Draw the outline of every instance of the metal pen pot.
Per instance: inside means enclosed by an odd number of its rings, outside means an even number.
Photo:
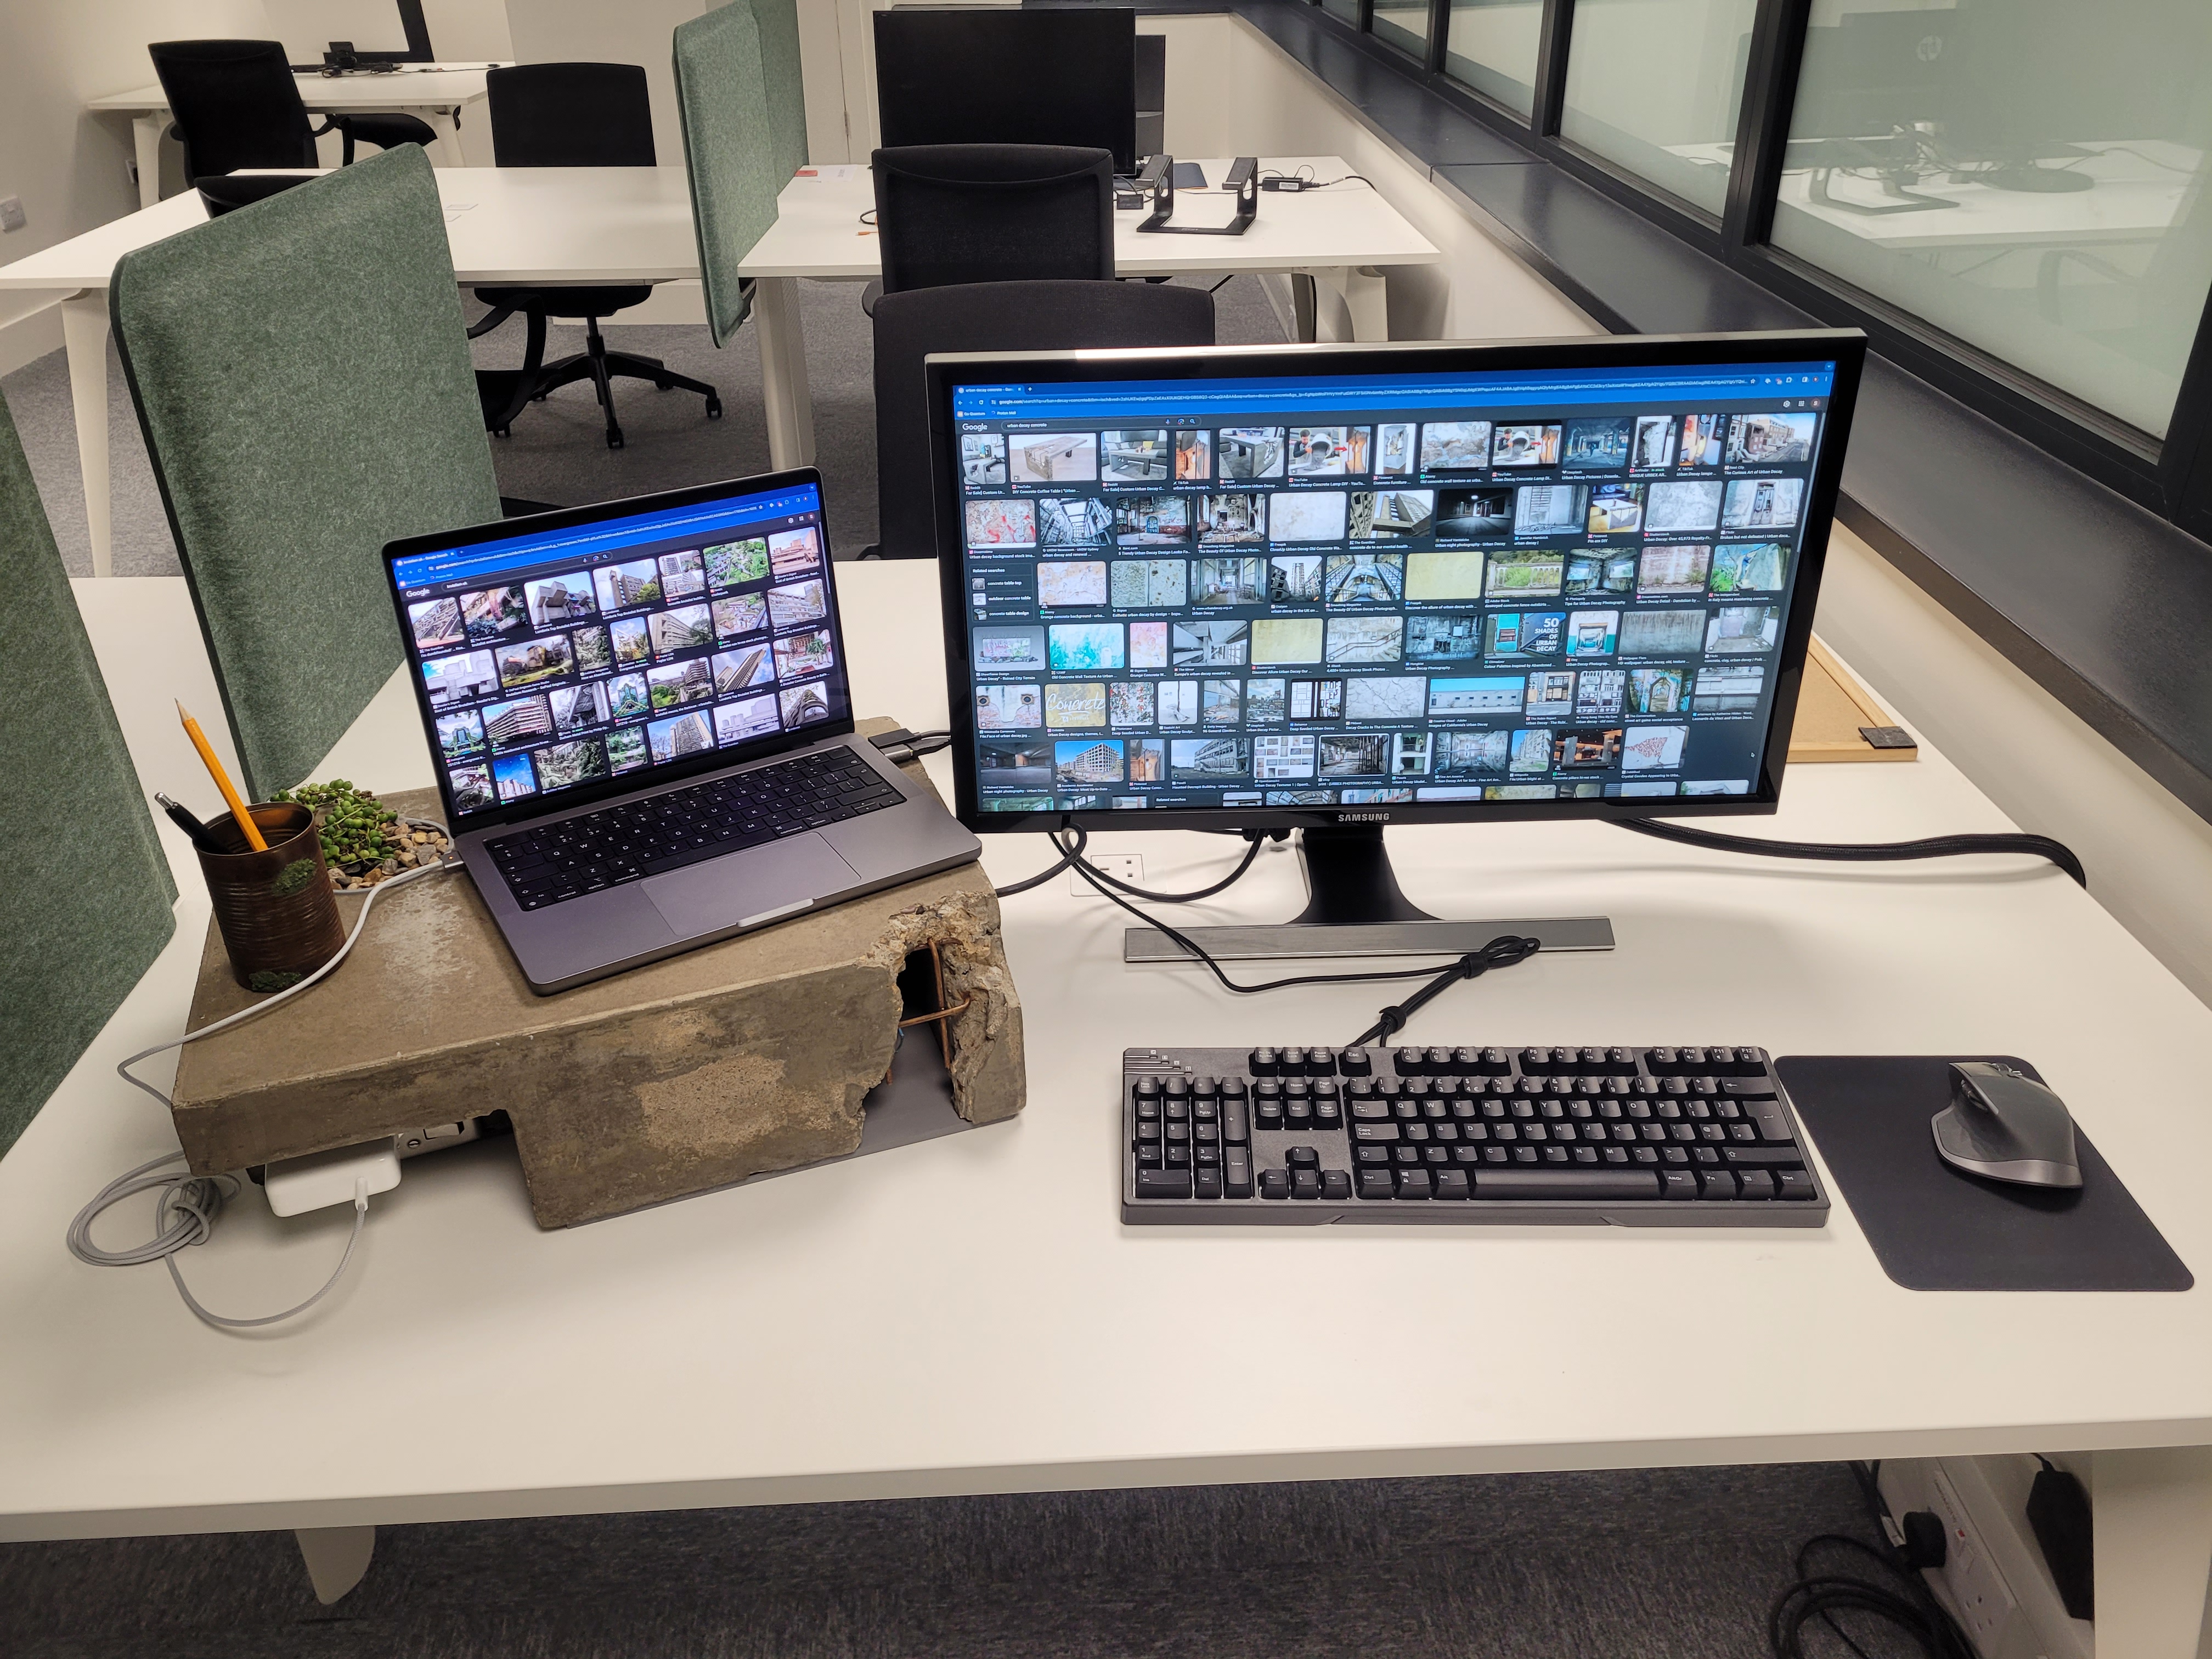
[[[198,852],[199,862],[234,978],[246,989],[266,993],[283,989],[326,963],[341,949],[344,935],[313,811],[301,805],[258,804],[248,808],[268,847],[264,852],[252,850],[230,813],[207,823],[208,837],[224,849],[220,853]]]

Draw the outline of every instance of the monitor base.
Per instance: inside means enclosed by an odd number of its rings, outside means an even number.
[[[1178,928],[1203,951],[1219,960],[1392,956],[1462,957],[1504,935],[1535,937],[1544,950],[1611,950],[1615,945],[1609,919],[1602,917],[1453,921],[1435,918],[1407,900],[1395,880],[1380,823],[1301,830],[1300,852],[1310,890],[1309,903],[1299,915],[1286,924]],[[1132,928],[1125,933],[1124,961],[1131,963],[1188,959],[1185,949],[1157,928]]]
[[[1178,928],[1210,956],[1220,961],[1334,957],[1455,957],[1479,951],[1503,934],[1538,938],[1544,951],[1602,951],[1614,949],[1615,941],[1609,917],[1409,921],[1365,925],[1319,925],[1290,924]],[[1191,959],[1182,946],[1156,928],[1130,928],[1125,933],[1124,961],[1131,963]]]

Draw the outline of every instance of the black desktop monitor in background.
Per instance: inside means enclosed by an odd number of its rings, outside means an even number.
[[[1002,9],[896,7],[873,13],[880,141],[882,146],[980,143],[1056,144],[1108,149],[1121,173],[1133,173],[1136,165],[1137,91],[1134,10],[1117,6]]]
[[[1480,345],[1450,343],[931,356],[927,366],[957,815],[978,834],[1063,828],[1299,830],[1313,902],[1291,928],[1207,931],[1226,955],[1340,954],[1313,925],[1358,925],[1358,951],[1469,950],[1400,894],[1381,842],[1383,824],[1772,812],[1778,793],[1865,342],[1856,331]]]

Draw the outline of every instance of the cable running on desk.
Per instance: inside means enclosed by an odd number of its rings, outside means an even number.
[[[67,1247],[76,1259],[93,1266],[132,1266],[159,1261],[166,1267],[180,1297],[198,1318],[217,1328],[251,1329],[278,1323],[304,1313],[321,1301],[342,1279],[364,1229],[368,1206],[365,1188],[356,1182],[354,1224],[339,1261],[323,1285],[303,1302],[275,1315],[237,1318],[211,1312],[193,1296],[175,1263],[178,1253],[210,1239],[223,1205],[236,1193],[237,1182],[230,1176],[155,1175],[155,1171],[187,1158],[181,1149],[146,1162],[108,1183],[74,1218],[66,1234]],[[171,1097],[129,1070],[144,1059],[213,1035],[261,1014],[312,988],[333,973],[352,951],[379,896],[417,878],[460,867],[450,850],[439,862],[403,872],[367,890],[347,939],[330,961],[296,983],[240,1012],[172,1040],[143,1049],[117,1064],[118,1076],[157,1100],[166,1112],[172,1109]],[[94,1244],[89,1230],[100,1214],[125,1198],[148,1190],[155,1194],[154,1236],[143,1243],[118,1251]],[[446,826],[429,820],[404,818],[408,826],[449,835]]]
[[[2045,859],[2087,890],[2086,872],[2078,857],[2064,844],[2049,837],[2027,833],[1966,833],[1887,843],[1823,843],[1781,841],[1726,835],[1661,820],[1615,820],[1620,829],[1710,850],[1770,857],[1844,862],[1886,862],[1986,854],[2015,853]]]

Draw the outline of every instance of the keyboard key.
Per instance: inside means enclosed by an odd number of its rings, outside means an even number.
[[[1469,1176],[1464,1170],[1450,1169],[1434,1172],[1434,1198],[1440,1200],[1466,1200],[1471,1196]]]
[[[1735,1177],[1729,1171],[1723,1170],[1705,1170],[1699,1174],[1700,1196],[1707,1200],[1733,1200],[1736,1194]]]
[[[1810,1174],[1802,1170],[1786,1170],[1774,1172],[1778,1198],[1784,1200],[1808,1200],[1816,1196]]]
[[[1801,1167],[1804,1161],[1802,1150],[1795,1146],[1744,1146],[1730,1145],[1723,1149],[1722,1156],[1725,1164],[1738,1168]]]
[[[1286,1170],[1275,1169],[1261,1171],[1259,1179],[1260,1194],[1263,1199],[1273,1200],[1286,1200],[1290,1194],[1290,1174]]]
[[[1137,1172],[1136,1193],[1139,1199],[1186,1199],[1193,1196],[1191,1176],[1187,1170],[1153,1170],[1139,1169]]]
[[[1364,1200],[1387,1200],[1395,1197],[1395,1187],[1390,1171],[1386,1169],[1364,1168],[1358,1173],[1358,1195]]]
[[[1222,1174],[1218,1170],[1201,1169],[1194,1172],[1194,1195],[1200,1199],[1219,1199],[1224,1194]]]
[[[1352,1177],[1349,1172],[1339,1170],[1328,1170],[1321,1172],[1323,1200],[1337,1201],[1349,1200],[1352,1195]]]
[[[1296,1168],[1290,1171],[1291,1197],[1300,1200],[1318,1200],[1322,1194],[1322,1182],[1320,1172],[1316,1170],[1309,1168]]]
[[[1486,1165],[1474,1173],[1474,1194],[1478,1199],[1630,1200],[1657,1198],[1660,1183],[1653,1171],[1636,1169],[1579,1168],[1495,1170]]]
[[[1431,1172],[1424,1168],[1400,1169],[1396,1173],[1396,1196],[1402,1200],[1426,1200],[1431,1197],[1433,1189]]]
[[[1251,1155],[1248,1147],[1232,1146],[1225,1149],[1223,1171],[1227,1198],[1249,1200],[1253,1194],[1254,1186]]]

